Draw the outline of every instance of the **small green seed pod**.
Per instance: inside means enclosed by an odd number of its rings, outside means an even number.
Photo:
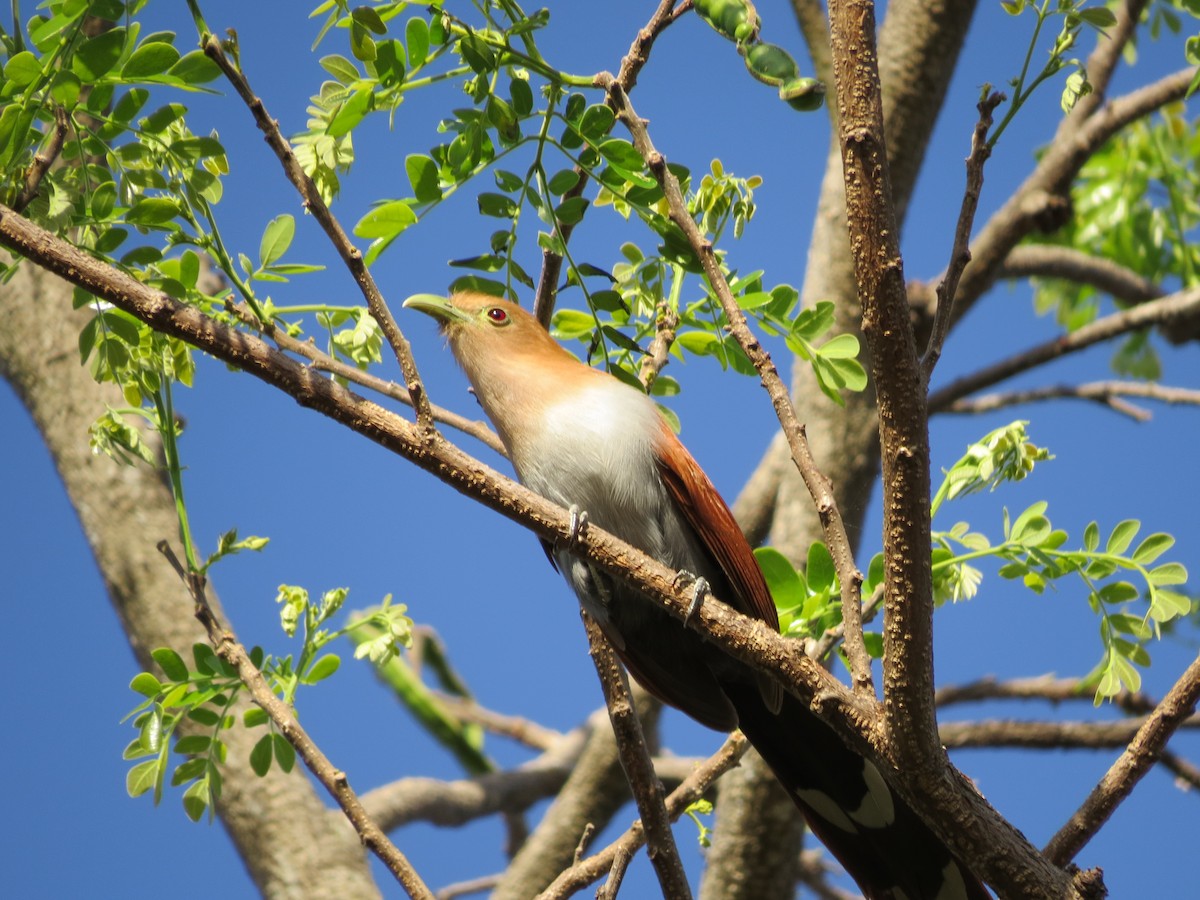
[[[823,106],[825,91],[825,85],[816,79],[804,77],[788,82],[779,89],[779,96],[793,108],[803,112],[813,111]]]
[[[759,28],[759,18],[756,10],[750,0],[694,0],[693,5],[697,13],[713,28],[723,36],[740,44],[757,36]]]
[[[752,76],[758,80],[775,87],[780,87],[799,78],[798,66],[788,52],[781,47],[773,44],[763,42],[754,44],[746,49],[744,57],[747,68]]]

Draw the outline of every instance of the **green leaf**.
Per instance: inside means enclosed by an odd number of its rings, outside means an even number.
[[[587,199],[577,196],[568,198],[557,207],[555,214],[559,222],[566,225],[575,225],[581,220],[589,204]]]
[[[129,796],[135,798],[144,794],[153,788],[156,782],[159,770],[159,762],[158,757],[136,765],[129,770],[126,777],[126,789]]]
[[[499,218],[512,219],[518,208],[512,198],[506,195],[489,192],[483,192],[477,198],[479,211],[484,215]]]
[[[573,169],[565,169],[558,172],[548,180],[548,188],[551,194],[561,196],[576,186],[582,176]]]
[[[32,53],[28,51],[23,51],[10,58],[3,68],[4,77],[15,87],[22,88],[32,83],[42,76],[42,66],[38,58]]]
[[[216,63],[201,50],[197,49],[184,55],[170,68],[168,75],[178,78],[188,85],[198,85],[210,82],[220,77],[222,73]]]
[[[316,661],[305,676],[303,682],[310,685],[315,684],[335,673],[340,666],[340,659],[336,654],[330,653],[323,656]]]
[[[1088,524],[1085,529],[1083,538],[1085,550],[1090,553],[1095,551],[1099,545],[1099,528],[1097,523],[1093,521]]]
[[[326,134],[332,137],[340,137],[352,131],[365,117],[370,110],[373,100],[373,92],[368,88],[363,88],[354,92],[349,99],[342,103],[326,128]]]
[[[159,665],[169,680],[176,682],[182,682],[188,680],[188,670],[179,654],[171,648],[162,647],[152,651],[152,657]]]
[[[191,821],[198,822],[209,808],[210,804],[210,794],[208,782],[203,779],[191,785],[185,792],[182,799],[182,803],[186,814]]]
[[[206,735],[189,735],[180,739],[175,746],[176,752],[183,755],[192,755],[206,753],[209,749],[212,743],[211,738]]]
[[[612,138],[599,145],[599,151],[604,158],[614,165],[623,170],[637,174],[643,170],[644,162],[641,156],[629,141],[618,138]]]
[[[361,74],[356,64],[352,61],[338,54],[332,54],[321,58],[318,63],[336,79],[343,84],[348,85],[352,84],[360,78]]]
[[[828,359],[855,359],[858,355],[860,347],[857,337],[851,334],[846,333],[837,335],[818,347],[818,354]]]
[[[1141,526],[1140,520],[1129,519],[1121,522],[1114,528],[1106,543],[1106,553],[1113,555],[1120,555],[1124,553],[1131,543]]]
[[[179,213],[179,208],[176,201],[163,197],[143,197],[137,201],[125,216],[125,221],[131,224],[148,226],[163,225],[173,220]]]
[[[245,710],[243,714],[243,725],[248,728],[261,726],[265,724],[269,721],[269,717],[266,711],[260,707],[254,706]]]
[[[417,216],[405,200],[393,200],[376,207],[360,220],[353,229],[355,235],[365,238],[393,238],[417,222]]]
[[[175,65],[181,58],[178,50],[170,44],[162,42],[143,43],[134,51],[122,68],[121,77],[128,80],[139,80],[162,74]]]
[[[295,749],[282,735],[277,733],[271,735],[275,759],[279,764],[280,768],[286,773],[290,773],[294,767],[296,754]]]
[[[532,112],[534,104],[532,91],[527,80],[519,78],[513,78],[510,82],[510,95],[513,107],[519,116],[527,116]]]
[[[356,22],[376,34],[387,34],[387,28],[379,14],[376,10],[368,6],[359,6],[351,11],[352,22]]]
[[[1156,587],[1185,584],[1188,578],[1188,574],[1184,565],[1172,562],[1161,565],[1149,571],[1148,576],[1149,582]]]
[[[781,610],[790,610],[801,606],[807,596],[803,578],[785,556],[773,547],[759,547],[754,550],[754,555],[765,577],[772,597],[777,608]]]
[[[161,691],[162,685],[158,678],[148,672],[142,672],[135,676],[131,681],[129,685],[130,689],[147,697],[156,697]]]
[[[411,154],[405,158],[406,173],[413,189],[415,198],[422,203],[437,202],[442,196],[438,176],[438,167],[436,163],[431,157],[418,154]]]
[[[407,22],[405,29],[405,40],[410,68],[414,69],[423,65],[427,58],[429,46],[429,31],[428,26],[424,19],[415,16]]]
[[[260,267],[266,268],[283,256],[293,240],[295,232],[295,219],[289,214],[281,214],[270,221],[264,230],[260,245]]]
[[[836,570],[830,552],[824,543],[818,541],[810,544],[805,571],[809,587],[815,592],[831,590],[835,584],[836,576]]]
[[[1162,533],[1154,533],[1143,540],[1132,554],[1133,561],[1141,565],[1148,565],[1152,563],[1175,544],[1175,539],[1170,534]]]
[[[95,82],[108,73],[116,64],[122,55],[127,35],[124,27],[117,27],[89,39],[81,45],[71,60],[72,70],[85,82]]]
[[[250,753],[249,761],[253,771],[260,777],[264,777],[269,771],[273,757],[272,746],[272,734],[268,733],[263,735],[255,744]]]
[[[1135,599],[1139,596],[1139,590],[1132,584],[1125,581],[1120,581],[1107,584],[1096,593],[1097,599],[1106,604],[1116,604],[1126,602]]]

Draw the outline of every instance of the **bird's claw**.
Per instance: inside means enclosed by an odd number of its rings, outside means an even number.
[[[573,504],[568,508],[569,516],[568,532],[565,538],[555,543],[555,549],[571,548],[577,545],[589,522],[588,513],[575,504]]]
[[[673,580],[674,586],[678,588],[681,583],[688,581],[692,582],[692,598],[684,618],[684,623],[688,624],[701,609],[705,595],[710,593],[710,587],[705,578],[685,571],[679,571]]]

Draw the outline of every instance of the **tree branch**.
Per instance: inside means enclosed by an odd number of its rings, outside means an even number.
[[[1068,334],[1052,339],[960,379],[929,396],[930,411],[944,411],[954,402],[979,390],[1063,356],[1135,330],[1200,314],[1200,288],[1191,288],[1098,319]]]
[[[625,834],[596,855],[578,862],[570,869],[562,873],[549,888],[539,895],[538,900],[561,900],[599,879],[608,871],[619,854],[631,855],[645,842],[641,821],[635,823]],[[700,766],[671,793],[666,800],[667,813],[671,820],[677,819],[693,803],[702,797],[717,778],[736,764],[749,746],[744,736],[737,732],[727,738],[720,750]]]
[[[1103,749],[1126,746],[1148,722],[1150,717],[1136,717],[1106,722],[996,720],[944,723],[940,729],[941,739],[948,749],[1011,747],[1034,749]],[[1180,723],[1179,727],[1190,729],[1200,728],[1200,720],[1192,717]]]
[[[1061,279],[1094,287],[1127,304],[1138,304],[1161,297],[1166,293],[1159,286],[1130,269],[1109,259],[1098,257],[1070,247],[1046,244],[1025,244],[1013,248],[997,271],[997,279],[1007,279],[1039,277]]]
[[[624,670],[608,641],[593,618],[581,608],[581,613],[589,641],[590,651],[604,695],[620,758],[645,830],[648,842],[648,856],[654,868],[664,897],[670,900],[690,900],[691,894],[664,804],[664,788],[654,769],[642,729],[632,703]]]
[[[1142,726],[1125,751],[1096,786],[1080,808],[1049,842],[1043,851],[1047,858],[1059,865],[1065,865],[1072,860],[1109,818],[1112,813],[1159,758],[1168,739],[1194,711],[1200,695],[1200,657],[1197,657],[1182,675]]]
[[[35,155],[26,172],[22,188],[13,203],[13,208],[21,213],[37,196],[43,179],[62,150],[68,130],[69,122],[67,111],[61,106],[54,106],[54,126],[49,135],[49,140],[44,149]]]
[[[978,414],[1016,405],[1055,399],[1078,399],[1098,403],[1141,423],[1153,418],[1149,411],[1124,401],[1122,397],[1137,397],[1175,405],[1200,405],[1200,390],[1167,386],[1151,383],[1128,381],[1101,381],[1078,385],[1052,385],[1033,389],[983,395],[973,398],[957,400],[945,408],[942,412]]]
[[[991,153],[987,139],[994,111],[1007,97],[1002,93],[994,92],[980,100],[976,107],[980,115],[972,134],[971,149],[966,161],[967,182],[955,231],[950,263],[936,290],[937,307],[927,346],[921,362],[924,383],[928,386],[950,328],[954,300],[962,273],[971,258],[969,242],[983,184],[984,166]]]

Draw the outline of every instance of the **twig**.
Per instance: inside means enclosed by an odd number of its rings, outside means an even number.
[[[1141,728],[1145,726],[1150,717],[1136,717],[1104,722],[1001,720],[986,720],[944,723],[938,729],[943,743],[949,749],[1016,747],[1030,749],[1104,749],[1124,746],[1132,740]],[[1191,730],[1200,727],[1200,719],[1192,717],[1180,723],[1179,727]]]
[[[605,72],[595,76],[595,84],[605,89],[618,117],[626,126],[649,171],[664,191],[671,220],[683,231],[727,317],[729,330],[755,367],[769,396],[789,445],[795,465],[812,497],[821,520],[826,544],[830,551],[840,581],[843,618],[847,626],[846,648],[855,693],[861,698],[875,698],[869,655],[863,641],[859,616],[862,575],[856,568],[851,545],[829,481],[819,470],[786,388],[771,357],[751,330],[722,272],[711,242],[703,235],[688,212],[678,181],[652,143],[645,123],[634,110],[627,94],[612,75]]]
[[[214,652],[235,669],[253,699],[268,715],[277,729],[294,748],[309,770],[340,806],[362,841],[392,873],[411,898],[433,899],[433,895],[406,858],[367,814],[344,773],[335,767],[311,739],[296,718],[291,708],[276,695],[233,632],[219,621],[207,598],[205,576],[198,572],[186,571],[164,539],[156,545],[179,574],[195,603],[195,616],[205,629]]]
[[[1064,866],[1072,860],[1109,818],[1112,813],[1159,758],[1166,743],[1178,727],[1191,716],[1200,697],[1200,657],[1197,657],[1178,680],[1144,724],[1124,752],[1096,786],[1081,806],[1047,844],[1042,853],[1055,865]]]
[[[563,734],[526,718],[504,714],[483,707],[477,701],[442,692],[435,692],[439,702],[460,721],[479,725],[494,734],[509,738],[527,746],[544,751],[550,749],[563,739]]]
[[[242,304],[229,302],[227,306],[240,320],[274,342],[280,349],[298,354],[308,360],[316,370],[326,372],[413,407],[414,403],[412,395],[408,390],[392,381],[381,378],[336,358],[322,351],[310,341],[297,340],[275,322],[263,323]],[[483,420],[473,420],[440,406],[429,403],[433,419],[478,440],[502,456],[507,456],[506,450],[494,431]]]
[[[701,798],[718,777],[736,764],[748,748],[749,744],[740,732],[734,732],[716,753],[700,766],[666,798],[667,813],[672,820],[678,818],[693,803]],[[609,871],[618,852],[632,853],[644,843],[644,835],[639,821],[623,835],[603,850],[564,872],[539,896],[538,900],[560,900],[602,877]]]
[[[656,312],[656,330],[647,355],[644,359],[639,371],[639,379],[648,391],[669,361],[669,354],[676,337],[676,329],[679,321],[678,314],[665,303],[660,303]]]
[[[1159,298],[1166,293],[1158,285],[1129,268],[1107,258],[1094,256],[1071,247],[1045,244],[1024,244],[1013,248],[997,271],[997,279],[1040,277],[1065,280],[1091,286],[1125,303],[1136,304]]]
[[[798,880],[819,900],[857,900],[859,895],[848,892],[829,884],[827,879],[830,874],[836,873],[836,869],[827,864],[828,854],[815,850],[801,852]]]
[[[581,611],[590,646],[590,652],[601,684],[617,744],[618,752],[646,833],[649,847],[648,856],[654,868],[664,897],[674,900],[690,900],[691,894],[664,804],[664,789],[655,772],[638,717],[634,708],[624,671],[608,641],[593,618],[585,611]],[[612,890],[614,895],[620,879],[616,877]]]
[[[985,163],[992,153],[987,138],[995,109],[1008,98],[1002,92],[992,92],[977,103],[979,118],[973,131],[970,152],[966,160],[966,186],[955,231],[950,262],[944,275],[936,288],[937,306],[934,321],[921,363],[924,382],[928,387],[934,369],[940,357],[952,320],[952,309],[960,278],[971,257],[969,246],[972,229],[982,189]]]
[[[454,900],[458,898],[491,890],[499,884],[502,876],[493,874],[447,885],[435,893],[436,900]]]
[[[1068,334],[1047,341],[958,380],[929,396],[929,411],[942,411],[961,398],[1052,360],[1135,330],[1200,314],[1200,288],[1192,288],[1098,319]]]
[[[1000,699],[1043,700],[1056,704],[1068,701],[1093,701],[1094,691],[1077,678],[1058,678],[1051,674],[1031,677],[1011,679],[1002,681],[990,676],[962,684],[942,686],[935,694],[935,703],[941,708],[956,704]],[[1109,699],[1119,708],[1129,713],[1149,713],[1157,704],[1153,699],[1142,693],[1133,693],[1123,690]]]
[[[1149,421],[1152,417],[1150,411],[1123,401],[1122,397],[1137,397],[1175,405],[1200,405],[1200,390],[1168,386],[1152,383],[1125,381],[1101,381],[1077,385],[1054,385],[1020,391],[990,394],[956,401],[945,408],[944,412],[977,414],[1015,405],[1062,398],[1086,400],[1099,403],[1139,421]]]
[[[319,190],[300,164],[274,119],[270,117],[261,99],[255,95],[243,73],[226,55],[220,41],[214,35],[205,34],[200,41],[206,55],[216,63],[245,104],[283,167],[284,173],[300,194],[305,206],[324,230],[361,290],[369,311],[380,327],[398,362],[416,411],[418,424],[425,430],[432,430],[434,417],[420,380],[410,346],[400,330],[372,276],[363,261],[362,254],[349,238],[322,198]]]
[[[603,885],[597,891],[596,896],[597,900],[615,900],[629,865],[633,858],[633,853],[626,848],[620,848],[615,855],[613,862],[609,869],[609,874]]]
[[[635,86],[641,70],[647,62],[652,47],[658,35],[684,12],[691,8],[691,0],[686,0],[675,10],[677,0],[661,0],[646,25],[639,30],[620,65],[617,79],[627,91],[631,91]],[[554,309],[557,286],[563,262],[562,255],[544,249],[541,270],[533,304],[533,314],[544,327],[548,327]],[[576,184],[564,194],[563,200],[581,196],[588,182],[581,167],[575,165],[574,170],[577,176]],[[564,244],[568,243],[574,230],[574,224],[561,223],[559,227],[559,234]]]
[[[13,203],[13,209],[21,213],[37,196],[41,183],[49,169],[60,154],[68,131],[69,122],[68,115],[64,107],[55,105],[54,110],[54,126],[49,136],[49,140],[43,150],[34,156],[26,172],[22,189]]]

